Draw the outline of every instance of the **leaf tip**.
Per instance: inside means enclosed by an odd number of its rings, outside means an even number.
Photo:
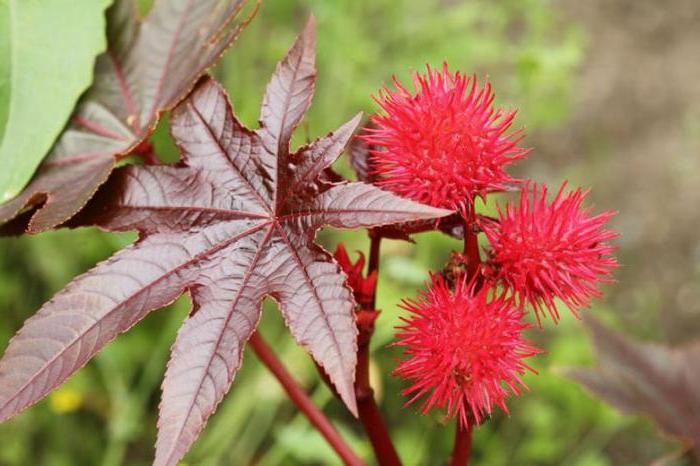
[[[364,115],[364,112],[361,111],[357,113],[356,114],[351,120],[355,129],[359,126],[360,122],[361,122]]]
[[[336,134],[346,134],[348,139],[349,140],[355,132],[361,121],[363,116],[363,112],[358,112],[355,116],[348,121],[335,131]],[[343,144],[346,145],[347,141]]]
[[[305,54],[309,53],[313,53],[315,60],[316,38],[316,20],[314,15],[310,14],[307,20],[303,30],[300,34],[297,39],[297,43],[301,42],[303,44],[301,47]]]
[[[349,389],[339,390],[339,393],[344,403],[352,415],[356,418],[360,417],[359,416],[358,408],[354,390],[354,384],[350,384]]]
[[[303,33],[305,35],[311,35],[315,36],[316,22],[315,14],[311,13],[308,18],[305,25]]]
[[[425,220],[432,219],[440,219],[454,214],[455,212],[452,210],[445,209],[443,208],[435,207],[421,203],[415,202],[422,210],[422,214],[417,218]]]

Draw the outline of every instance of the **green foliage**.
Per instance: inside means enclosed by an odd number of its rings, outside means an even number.
[[[262,94],[259,78],[270,72],[276,57],[283,53],[296,33],[300,19],[309,11],[317,15],[319,40],[319,70],[324,79],[319,80],[314,109],[308,117],[310,132],[342,123],[344,117],[358,110],[372,111],[377,108],[368,97],[390,82],[393,74],[406,83],[411,70],[423,71],[426,65],[439,66],[447,60],[452,68],[475,73],[480,80],[488,76],[493,82],[500,104],[521,107],[520,125],[527,121],[528,128],[557,123],[566,111],[572,75],[583,56],[582,32],[570,24],[564,25],[547,0],[463,1],[446,2],[437,0],[412,1],[374,0],[307,0],[293,2],[277,1],[263,3],[258,17],[241,38],[238,46],[224,60],[218,70],[237,105],[237,110],[249,124],[257,117],[257,102]]]
[[[6,124],[9,111],[10,69],[10,40],[0,40],[0,138],[2,138]],[[6,1],[0,1],[0,38],[9,38],[10,30],[10,16],[9,3]]]
[[[17,195],[30,178],[66,122],[79,96],[91,84],[95,57],[106,48],[104,11],[112,0],[0,0],[0,166],[0,203]]]

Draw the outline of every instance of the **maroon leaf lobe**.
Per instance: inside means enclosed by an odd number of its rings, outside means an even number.
[[[596,320],[588,317],[584,320],[592,332],[594,344],[599,358],[599,367],[594,369],[575,368],[567,370],[567,375],[577,381],[595,395],[628,414],[641,414],[650,417],[664,432],[681,440],[700,458],[700,356],[700,342],[677,348],[670,348],[659,344],[643,343],[631,340],[606,328]]]

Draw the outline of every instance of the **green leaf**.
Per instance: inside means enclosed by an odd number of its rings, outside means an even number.
[[[112,0],[0,0],[0,137],[0,203],[17,195],[28,181],[67,121],[79,96],[91,84],[95,57],[106,48],[104,11]]]
[[[10,70],[9,49],[9,40],[2,39],[0,42],[0,139],[3,136],[6,123],[9,106],[9,74]],[[4,0],[0,0],[0,38],[4,38],[9,37],[9,4]]]

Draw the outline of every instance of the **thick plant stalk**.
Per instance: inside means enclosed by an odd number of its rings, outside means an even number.
[[[322,411],[312,402],[306,393],[293,378],[259,333],[255,332],[250,339],[249,343],[258,357],[273,374],[284,388],[289,397],[327,441],[336,452],[346,466],[365,466],[362,461],[345,442]]]
[[[466,428],[462,426],[460,422],[457,422],[455,434],[455,438],[453,451],[450,463],[451,466],[468,466],[472,442],[472,426],[471,421]]]
[[[401,462],[389,435],[386,425],[374,397],[374,393],[369,383],[369,341],[365,346],[358,349],[358,363],[356,375],[355,391],[358,407],[359,418],[369,438],[379,465],[384,466],[401,466]]]
[[[467,279],[470,280],[478,273],[481,263],[478,247],[478,241],[477,234],[474,232],[472,220],[466,220],[464,230],[464,254],[467,258]],[[478,282],[476,285],[477,289],[481,287],[481,280],[477,278]]]
[[[369,230],[370,244],[370,250],[367,275],[369,276],[373,271],[378,273],[380,257],[381,238],[382,240],[381,234],[374,230]],[[374,308],[376,304],[376,286],[372,298],[371,307]]]
[[[467,262],[467,280],[476,280],[474,290],[478,291],[481,287],[483,283],[482,277],[478,275],[481,264],[481,260],[478,247],[478,238],[474,226],[475,213],[473,203],[468,210],[464,230],[464,252]],[[469,421],[468,426],[464,427],[458,419],[456,425],[454,445],[450,463],[451,466],[468,466],[472,440],[472,434],[473,422]]]
[[[368,436],[380,466],[400,466],[401,462],[388,432],[385,422],[374,397],[374,393],[369,380],[370,341],[374,330],[374,322],[377,312],[374,308],[376,301],[376,286],[373,291],[370,305],[368,309],[360,309],[358,313],[358,353],[355,385],[355,389],[359,418]],[[381,236],[370,231],[369,235],[371,241],[368,270],[368,275],[378,271],[379,263]]]

